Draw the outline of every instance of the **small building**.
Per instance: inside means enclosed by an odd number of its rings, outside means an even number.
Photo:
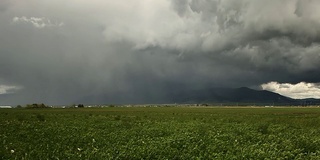
[[[13,108],[10,106],[0,106],[0,108]]]

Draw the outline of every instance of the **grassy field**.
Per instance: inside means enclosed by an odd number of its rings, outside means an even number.
[[[320,108],[201,108],[173,107],[153,108],[116,108],[48,109],[0,109],[0,159],[122,159],[278,159],[320,159]]]

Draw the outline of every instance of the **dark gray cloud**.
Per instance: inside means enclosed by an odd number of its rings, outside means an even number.
[[[257,86],[272,81],[291,83],[297,83],[302,81],[315,83],[320,81],[320,75],[318,69],[320,65],[320,18],[319,1],[315,0],[258,1],[242,0],[183,0],[161,1],[144,0],[132,2],[124,1],[102,1],[98,0],[90,1],[79,0],[63,1],[59,0],[50,2],[35,0],[25,2],[13,1],[0,1],[0,85],[9,86],[18,86],[14,93],[10,92],[10,96],[0,96],[1,103],[12,104],[42,102],[51,104],[84,102],[111,103],[129,103],[154,102],[167,97],[168,93],[178,90],[207,88],[212,87],[224,87]]]

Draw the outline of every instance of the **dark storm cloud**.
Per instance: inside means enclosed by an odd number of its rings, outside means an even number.
[[[102,102],[109,103],[154,102],[167,97],[168,93],[178,90],[207,88],[221,86],[228,87],[255,86],[272,81],[291,83],[306,82],[320,82],[318,71],[320,64],[320,17],[319,2],[315,0],[256,1],[246,0],[183,0],[161,1],[144,0],[132,2],[124,1],[102,1],[98,0],[90,1],[79,0],[63,1],[45,1],[33,0],[26,2],[16,1],[0,1],[0,85],[7,86],[19,86],[9,99],[6,95],[5,103],[29,103],[40,102],[51,103]]]

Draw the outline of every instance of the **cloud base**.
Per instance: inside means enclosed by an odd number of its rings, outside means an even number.
[[[2,0],[0,4],[0,40],[0,84],[10,84],[24,87],[8,101],[15,103],[31,103],[40,101],[46,103],[70,103],[82,101],[86,101],[86,97],[91,97],[97,95],[104,95],[105,99],[100,101],[106,103],[133,101],[137,99],[142,101],[164,97],[173,90],[194,89],[221,87],[259,86],[272,81],[294,84],[302,82],[309,83],[320,83],[320,76],[318,69],[320,65],[320,1],[314,0],[286,0],[280,2],[276,0],[262,1],[238,0],[194,0],[164,1],[140,0],[133,2],[124,1],[96,0],[91,1],[77,0],[61,1],[63,0],[49,1],[32,0],[27,2],[15,0]]]

